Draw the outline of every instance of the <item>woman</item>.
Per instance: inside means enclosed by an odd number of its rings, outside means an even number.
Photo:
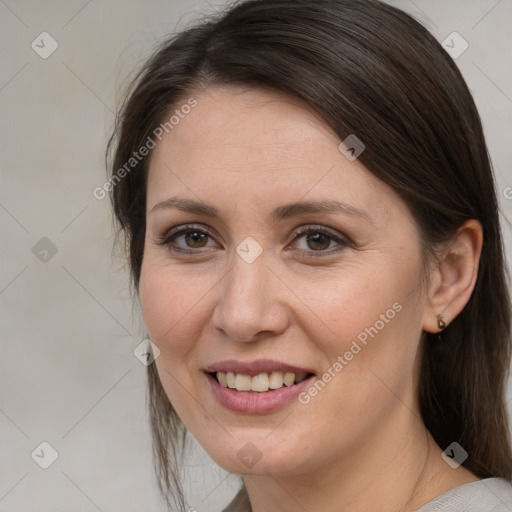
[[[244,486],[227,510],[234,511],[485,511],[512,510],[512,460],[503,390],[510,358],[510,309],[494,185],[478,113],[459,70],[435,39],[406,13],[376,0],[249,0],[166,41],[140,72],[120,113],[113,140],[112,195],[115,214],[126,237],[132,275],[150,339],[160,355],[148,368],[151,418],[158,474],[163,493],[183,511],[198,504],[185,504],[178,475],[186,431],[191,433],[222,468],[243,476]]]

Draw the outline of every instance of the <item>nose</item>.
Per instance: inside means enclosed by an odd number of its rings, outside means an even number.
[[[286,303],[286,289],[269,269],[263,255],[251,263],[245,261],[234,253],[231,269],[218,289],[219,296],[212,315],[213,328],[232,341],[245,343],[258,341],[264,338],[277,336],[285,331],[289,324],[289,313]]]

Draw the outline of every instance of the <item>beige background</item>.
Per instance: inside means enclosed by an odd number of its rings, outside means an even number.
[[[156,491],[151,464],[150,442],[145,409],[145,368],[132,352],[144,337],[138,311],[131,306],[126,272],[120,259],[112,258],[112,233],[108,199],[96,200],[91,191],[105,182],[104,149],[112,124],[118,90],[160,37],[184,26],[213,8],[203,1],[167,0],[130,1],[112,0],[56,0],[50,1],[0,0],[0,38],[3,62],[0,69],[1,151],[0,227],[2,234],[0,282],[1,351],[0,390],[0,511],[33,512],[156,511],[164,509]],[[512,122],[511,0],[395,0],[390,3],[409,11],[426,24],[440,41],[457,30],[470,46],[457,60],[481,111],[498,183],[503,215],[512,218],[511,128]],[[237,478],[226,474],[200,453],[188,463],[188,504],[199,512],[220,510],[239,483]],[[58,50],[43,60],[30,45],[45,30],[58,42]],[[45,440],[60,454],[46,471],[35,463],[51,456],[48,447],[37,448]],[[504,229],[510,256],[511,232],[509,224]],[[45,51],[52,47],[46,38]]]

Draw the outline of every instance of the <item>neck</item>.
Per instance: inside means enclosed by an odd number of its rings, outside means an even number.
[[[454,471],[441,459],[441,451],[426,429],[420,417],[403,408],[398,414],[398,421],[391,421],[386,428],[379,426],[379,431],[356,447],[351,447],[341,456],[306,473],[281,476],[268,472],[266,476],[246,476],[244,480],[249,496],[253,512],[295,512],[299,510],[321,510],[325,512],[338,512],[342,511],[359,512],[377,511],[382,512],[407,512],[416,510],[435,497],[458,485],[478,479],[462,467]]]

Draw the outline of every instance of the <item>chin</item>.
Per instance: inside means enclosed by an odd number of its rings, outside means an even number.
[[[256,436],[251,433],[244,435],[240,433],[230,442],[222,446],[218,443],[209,446],[201,443],[203,447],[214,461],[221,467],[231,473],[241,475],[268,476],[268,475],[284,477],[301,471],[303,467],[310,466],[310,458],[302,449],[298,449],[299,443],[294,443],[290,437],[286,438],[291,445],[285,446],[285,440],[277,436],[272,441],[264,438],[269,435],[267,429],[264,433]]]

